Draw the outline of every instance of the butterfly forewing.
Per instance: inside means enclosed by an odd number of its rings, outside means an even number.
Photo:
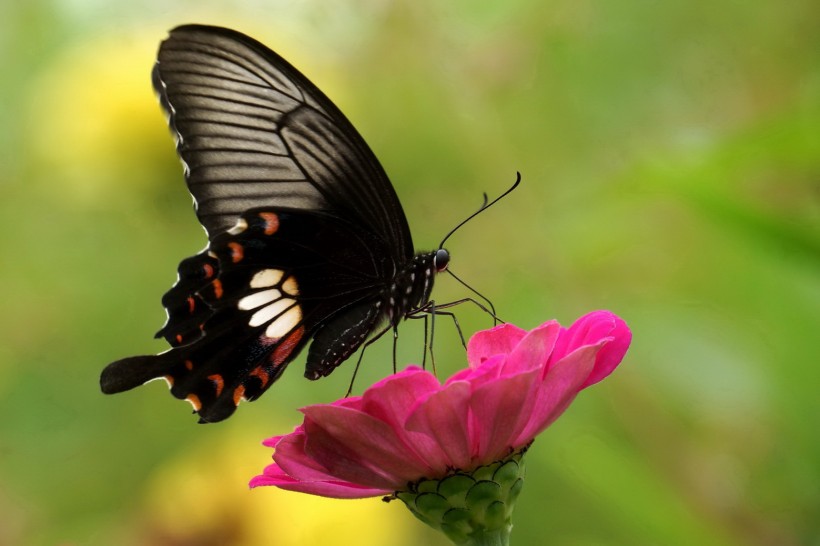
[[[410,258],[413,248],[410,232],[401,205],[382,167],[358,133],[333,103],[296,69],[261,43],[232,30],[192,25],[176,28],[161,46],[152,79],[178,139],[178,151],[187,168],[186,181],[197,203],[197,215],[211,236],[232,227],[242,212],[253,207],[275,206],[334,212],[361,224],[383,237],[397,258]]]

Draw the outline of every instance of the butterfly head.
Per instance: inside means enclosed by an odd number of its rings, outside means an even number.
[[[436,271],[439,272],[446,270],[450,260],[450,255],[448,251],[443,248],[439,248],[434,254],[433,261],[433,265]]]

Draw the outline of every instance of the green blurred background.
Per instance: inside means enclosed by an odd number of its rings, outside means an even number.
[[[166,348],[151,337],[165,319],[159,297],[174,281],[177,262],[204,246],[168,131],[148,79],[158,43],[172,26],[188,22],[223,24],[251,34],[289,59],[332,97],[364,135],[390,175],[404,204],[418,249],[435,247],[446,232],[480,204],[482,190],[497,195],[523,172],[521,188],[448,241],[454,271],[492,298],[503,318],[528,329],[554,316],[566,324],[596,307],[614,310],[632,326],[635,341],[622,367],[603,384],[584,392],[566,414],[532,446],[528,479],[515,516],[515,545],[820,545],[820,31],[820,5],[814,0],[759,1],[651,0],[370,1],[199,1],[5,0],[0,5],[0,285],[2,292],[0,366],[0,545],[447,544],[394,503],[317,499],[267,488],[248,492],[246,482],[270,460],[262,438],[289,431],[301,419],[295,407],[339,398],[348,386],[352,364],[316,384],[302,379],[300,358],[267,395],[219,425],[198,426],[186,406],[157,383],[113,398],[99,394],[98,373],[109,360]],[[448,375],[466,364],[453,330],[442,322],[436,332],[439,374]],[[390,341],[368,352],[357,390],[390,372]],[[420,323],[401,329],[400,362],[417,362],[421,355]],[[460,307],[459,316],[468,331],[490,326],[485,315]],[[435,295],[439,301],[465,296],[464,290],[443,277]]]

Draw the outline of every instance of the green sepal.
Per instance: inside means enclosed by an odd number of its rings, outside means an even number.
[[[512,524],[511,520],[514,504],[522,488],[525,469],[523,459],[526,447],[499,461],[478,467],[470,471],[457,470],[440,479],[423,479],[409,485],[407,491],[398,491],[391,497],[401,499],[414,515],[423,522],[443,532],[457,545],[489,545],[502,546],[508,544]]]

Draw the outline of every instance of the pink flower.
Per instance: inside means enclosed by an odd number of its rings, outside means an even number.
[[[251,487],[272,485],[285,489],[338,498],[358,498],[385,495],[402,490],[422,478],[439,479],[456,469],[469,470],[509,456],[511,452],[527,445],[566,410],[579,391],[607,377],[620,363],[630,343],[632,335],[624,322],[611,312],[597,311],[584,316],[567,329],[552,320],[528,332],[508,323],[473,335],[467,348],[468,368],[455,374],[442,385],[432,373],[412,366],[375,384],[361,396],[303,408],[304,422],[290,434],[270,438],[263,443],[274,448],[273,463],[250,482]]]

